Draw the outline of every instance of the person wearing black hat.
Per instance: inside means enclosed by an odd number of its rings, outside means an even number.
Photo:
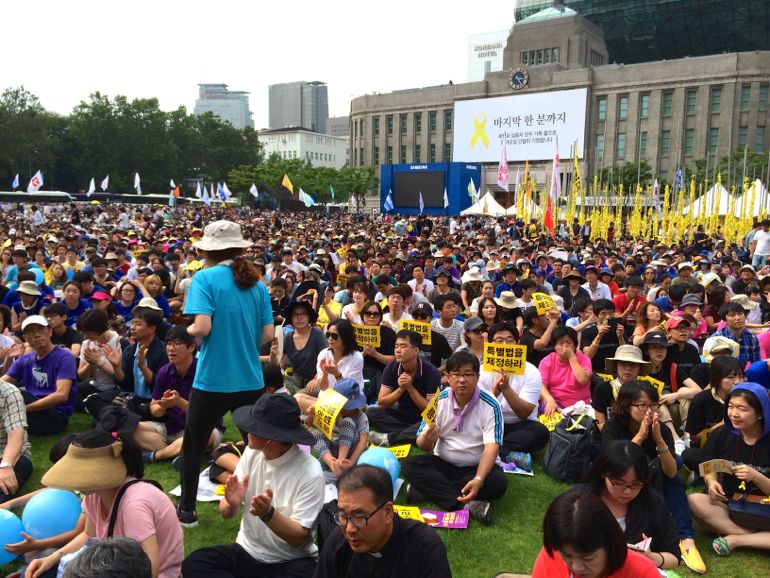
[[[323,506],[324,480],[320,464],[315,458],[299,449],[296,444],[312,445],[315,441],[313,435],[301,424],[299,407],[294,399],[285,393],[263,395],[252,407],[242,407],[233,412],[233,420],[238,428],[248,433],[248,447],[244,452],[233,475],[228,478],[224,486],[224,495],[219,505],[219,511],[223,518],[232,518],[245,508],[236,543],[199,549],[188,556],[181,567],[184,578],[216,576],[278,576],[309,577],[313,575],[317,550],[312,534],[315,521]]]
[[[585,299],[591,301],[591,296],[582,286],[587,280],[576,271],[570,271],[562,277],[562,282],[563,286],[559,288],[557,294],[562,297],[564,304],[565,311],[571,311],[576,301]]]

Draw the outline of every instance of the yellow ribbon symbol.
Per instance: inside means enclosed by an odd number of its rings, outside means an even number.
[[[479,138],[486,149],[489,145],[489,139],[485,131],[485,127],[488,119],[484,113],[479,113],[473,120],[475,131],[470,141],[471,148],[475,148],[475,147]]]

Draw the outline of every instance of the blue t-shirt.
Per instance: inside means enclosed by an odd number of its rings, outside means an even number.
[[[67,318],[65,324],[69,327],[75,327],[78,317],[87,310],[92,309],[92,304],[85,299],[80,298],[78,305],[75,309],[68,308]]]
[[[8,372],[9,377],[15,379],[20,387],[24,387],[29,394],[38,399],[48,396],[56,391],[56,381],[63,379],[71,379],[72,383],[67,401],[54,407],[63,417],[68,417],[73,413],[77,392],[77,368],[76,359],[68,349],[55,346],[52,351],[41,359],[37,359],[37,353],[33,351],[20,356],[12,365]]]
[[[119,315],[123,317],[127,325],[130,326],[133,316],[132,311],[138,304],[141,298],[137,296],[131,304],[127,306],[123,305],[121,301],[116,299],[113,303]]]
[[[262,328],[274,323],[269,295],[264,284],[258,283],[250,289],[242,289],[237,286],[230,266],[218,265],[200,271],[192,278],[185,307],[185,315],[205,314],[211,316],[211,331],[202,341],[198,365],[193,387],[205,391],[228,393],[263,389],[264,383],[259,355]]]

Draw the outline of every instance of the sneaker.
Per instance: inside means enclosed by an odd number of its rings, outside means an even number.
[[[469,508],[468,508],[471,516],[481,522],[483,525],[488,526],[492,523],[491,517],[489,512],[490,506],[490,502],[478,500],[470,501]]]
[[[142,457],[143,461],[145,464],[154,463],[155,461],[155,452],[153,451],[143,451],[142,453]]]
[[[178,520],[180,524],[183,528],[195,528],[198,524],[198,519],[197,514],[195,510],[191,511],[186,511],[182,509],[178,504],[176,510]]]
[[[530,453],[524,452],[511,451],[507,455],[504,460],[506,463],[513,464],[519,469],[529,472],[533,472],[532,465],[532,457]]]
[[[682,439],[678,439],[674,441],[675,449],[675,453],[679,456],[681,456],[682,452],[686,449],[687,449],[687,443]]]
[[[390,443],[387,434],[379,432],[370,432],[369,437],[370,442],[372,445],[384,447],[389,447]]]
[[[429,501],[427,497],[409,483],[406,490],[406,498],[408,503],[413,504],[421,502],[425,502]]]

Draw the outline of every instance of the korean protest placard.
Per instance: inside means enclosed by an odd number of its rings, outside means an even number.
[[[525,370],[527,347],[523,345],[507,344],[485,343],[484,346],[483,369],[486,371],[495,372],[502,370],[508,374],[523,375]]]
[[[375,348],[380,347],[381,341],[380,325],[373,326],[358,324],[353,324],[356,343],[362,347],[367,345]]]
[[[409,330],[414,331],[422,337],[422,345],[432,345],[431,332],[431,328],[430,323],[412,320],[402,319],[400,323],[400,330]]]
[[[320,393],[314,408],[313,425],[321,431],[327,438],[331,439],[335,421],[342,408],[349,399],[330,388]]]
[[[439,387],[421,414],[422,417],[425,421],[426,425],[430,426],[435,421],[440,391]]]
[[[532,296],[538,315],[544,315],[548,311],[555,308],[555,303],[553,299],[550,295],[544,293],[536,292]]]

